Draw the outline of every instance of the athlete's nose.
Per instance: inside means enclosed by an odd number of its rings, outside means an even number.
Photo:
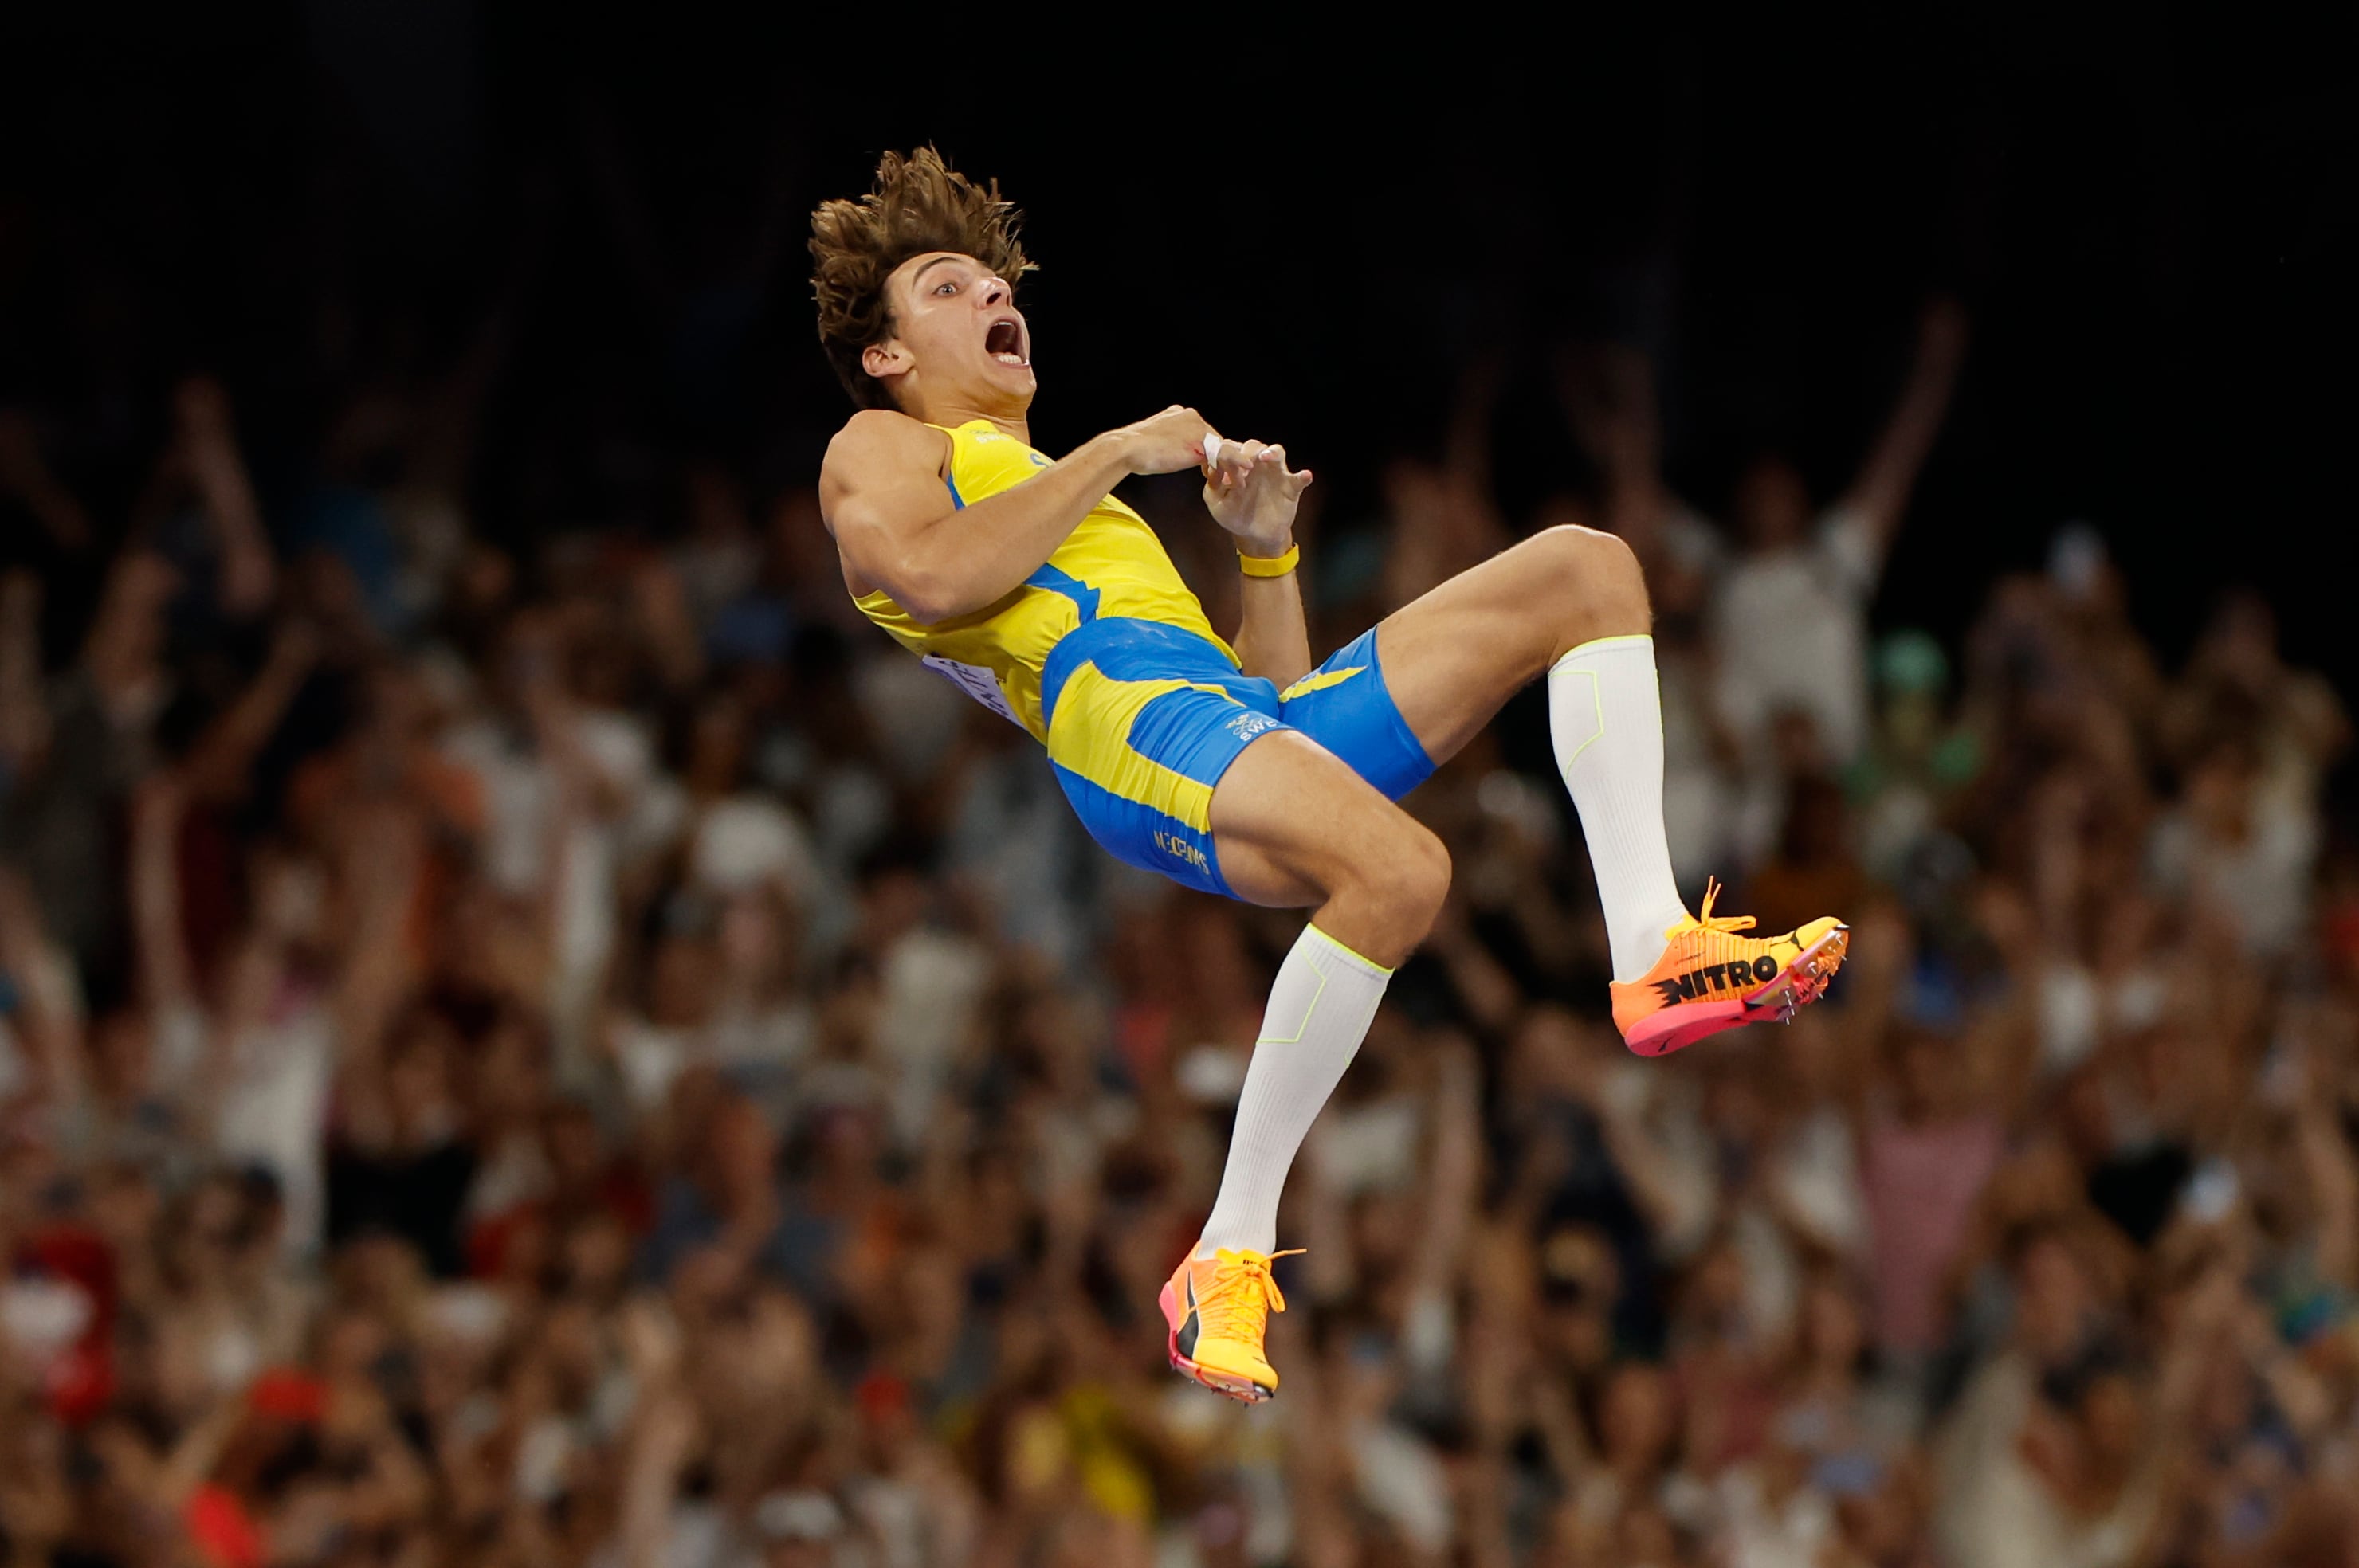
[[[1012,297],[1012,291],[1003,280],[995,276],[986,279],[983,288],[978,291],[978,301],[981,308],[989,308],[1003,304]]]

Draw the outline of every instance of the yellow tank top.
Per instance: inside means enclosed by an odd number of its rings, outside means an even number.
[[[1046,741],[1041,678],[1050,653],[1061,640],[1093,620],[1133,617],[1196,633],[1228,652],[1154,533],[1136,513],[1109,493],[1085,516],[1040,568],[1007,596],[980,611],[929,625],[917,622],[882,589],[854,600],[863,613],[977,699]],[[980,418],[954,428],[942,427],[953,449],[946,479],[953,506],[961,508],[1025,482],[1052,460]]]

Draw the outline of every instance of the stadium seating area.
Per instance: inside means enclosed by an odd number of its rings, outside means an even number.
[[[1864,632],[1882,549],[1840,505],[1813,520],[1779,470],[1740,491],[1740,545],[1627,462],[1612,419],[1582,428],[1612,483],[1511,523],[1469,467],[1400,461],[1369,524],[1305,529],[1323,647],[1539,520],[1602,523],[1640,546],[1658,596],[1676,858],[1773,930],[1832,908],[1854,922],[1854,960],[1824,1006],[1658,1063],[1628,1057],[1604,1021],[1603,934],[1538,716],[1517,708],[1412,801],[1454,851],[1453,900],[1309,1144],[1287,1198],[1277,1402],[1245,1411],[1169,1374],[1155,1292],[1206,1209],[1267,977],[1299,921],[1178,892],[1113,864],[1081,837],[1035,748],[858,622],[806,490],[756,494],[723,467],[667,468],[677,527],[565,532],[520,556],[471,532],[458,494],[356,406],[299,516],[264,518],[222,386],[180,383],[127,531],[94,518],[53,466],[54,424],[0,414],[11,567],[0,600],[0,1556],[12,1568],[948,1568],[951,1564],[1915,1568],[2303,1565],[2359,1562],[2359,860],[2327,827],[2321,784],[2349,736],[2332,689],[2280,657],[2266,605],[2231,595],[2182,668],[2162,667],[2096,535],[2061,532],[2048,570],[1989,582],[1963,643]],[[1220,618],[1224,566],[1184,485],[1141,493]]]

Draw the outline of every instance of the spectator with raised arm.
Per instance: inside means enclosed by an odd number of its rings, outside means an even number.
[[[1815,514],[1800,473],[1783,457],[1763,457],[1744,471],[1734,501],[1733,523],[1744,553],[1733,568],[1715,570],[1711,627],[1716,652],[1721,711],[1741,739],[1749,766],[1760,767],[1775,719],[1788,710],[1808,716],[1829,766],[1847,765],[1868,738],[1867,614],[1919,473],[1941,427],[1964,354],[1967,318],[1956,301],[1944,298],[1929,307],[1920,322],[1914,362],[1888,420],[1848,488],[1832,505]]]

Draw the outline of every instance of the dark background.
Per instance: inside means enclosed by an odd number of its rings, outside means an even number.
[[[1625,340],[1658,356],[1673,482],[1715,516],[1738,463],[1767,446],[1791,450],[1823,496],[1845,481],[1897,381],[1925,293],[1956,291],[1975,319],[1969,371],[1887,579],[1877,619],[1954,635],[1996,571],[2037,563],[2060,522],[2093,522],[2126,567],[2139,619],[2175,657],[2223,583],[2256,583],[2278,605],[2289,654],[2352,684],[2359,654],[2342,633],[2346,579],[2327,566],[2351,511],[2343,485],[2354,244],[2349,16],[2053,14],[1876,27],[1571,23],[1529,33],[1427,24],[1364,58],[1375,25],[1161,23],[1154,48],[1089,66],[1061,59],[1051,23],[1010,13],[884,8],[866,35],[787,8],[750,20],[716,7],[620,25],[554,6],[315,4],[16,15],[0,32],[10,69],[0,130],[0,394],[49,411],[70,441],[60,466],[103,522],[128,506],[173,374],[211,366],[229,381],[266,500],[311,481],[322,430],[374,378],[433,387],[474,352],[493,365],[468,480],[476,527],[517,541],[592,520],[669,526],[679,502],[649,454],[706,453],[741,465],[768,490],[806,483],[843,406],[811,338],[801,220],[817,199],[862,189],[877,150],[929,139],[1026,205],[1041,272],[1026,287],[1044,382],[1035,437],[1050,449],[1181,399],[1233,427],[1283,439],[1329,481],[1331,516],[1365,516],[1383,456],[1436,440],[1462,366],[1488,355],[1510,376],[1497,436],[1511,514],[1587,479],[1551,394],[1550,352],[1565,341]]]

